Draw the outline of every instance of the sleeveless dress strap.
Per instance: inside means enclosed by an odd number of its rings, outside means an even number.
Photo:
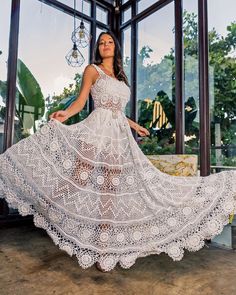
[[[100,76],[102,76],[106,75],[100,68],[100,67],[95,64],[91,64],[97,71],[98,72]]]

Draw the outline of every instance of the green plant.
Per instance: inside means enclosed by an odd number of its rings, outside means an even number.
[[[43,95],[39,84],[31,72],[24,63],[24,62],[18,59],[17,64],[17,78],[16,101],[16,105],[15,114],[18,119],[18,123],[19,124],[15,123],[15,135],[18,141],[19,140],[24,137],[29,135],[29,129],[34,128],[34,132],[36,130],[35,121],[39,119],[44,115],[45,109],[45,104]],[[2,98],[4,103],[6,102],[7,81],[0,81],[0,94]],[[1,107],[1,116],[4,120],[5,114],[5,107]]]
[[[77,96],[80,91],[80,89],[82,81],[82,77],[81,75],[77,73],[74,78],[75,83],[74,87],[73,84],[69,84],[69,86],[64,88],[63,92],[59,95],[54,96],[52,99],[52,103],[48,106],[47,119],[48,121],[49,119],[50,114],[59,110],[64,110],[72,103],[73,103]],[[88,101],[85,105],[84,109],[77,114],[70,118],[64,124],[69,125],[74,124],[85,119],[88,115],[88,109],[87,107]]]
[[[215,145],[215,123],[219,123],[221,132],[221,145],[235,144],[236,138],[235,126],[236,124],[236,102],[235,98],[236,90],[236,58],[235,54],[236,44],[236,23],[234,22],[227,26],[227,34],[224,36],[219,35],[214,28],[209,33],[209,61],[210,83],[210,92],[211,132],[211,142]],[[151,130],[151,138],[155,133],[156,141],[148,139],[146,145],[149,140],[150,145],[155,144],[162,148],[167,144],[173,144],[175,127],[175,83],[175,59],[173,47],[169,53],[164,56],[159,63],[149,62],[152,47],[146,45],[139,51],[137,59],[137,69],[138,73],[137,94],[139,114],[139,122],[144,126],[149,128],[152,118],[153,103],[157,100],[160,101],[170,124],[164,124],[160,130]],[[186,143],[186,148],[195,149],[199,148],[199,120],[198,116],[199,102],[198,58],[198,29],[197,16],[193,13],[187,13],[185,10],[183,22],[184,39],[185,83],[185,118],[186,116],[185,124],[186,130],[185,134],[189,139]],[[128,73],[130,68],[131,60],[127,57],[125,61],[125,68]],[[147,106],[147,102],[143,101],[147,98],[153,102]],[[223,155],[232,157],[227,151],[222,151]]]

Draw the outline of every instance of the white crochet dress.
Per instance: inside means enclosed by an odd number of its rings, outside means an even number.
[[[0,197],[5,198],[10,207],[18,209],[21,215],[33,214],[35,226],[45,229],[54,242],[70,255],[76,255],[79,263],[84,269],[99,261],[104,270],[111,270],[119,262],[122,267],[130,268],[138,257],[165,252],[174,260],[182,260],[184,249],[196,251],[203,247],[205,239],[209,239],[220,233],[228,221],[229,214],[235,210],[236,180],[236,171],[223,172],[205,177],[176,177],[165,174],[156,169],[139,148],[132,135],[124,110],[131,92],[126,84],[108,76],[98,67],[94,65],[100,76],[92,87],[91,92],[96,109],[83,121],[70,126],[65,125],[56,120],[52,120],[31,136],[10,147],[4,154],[0,155]]]

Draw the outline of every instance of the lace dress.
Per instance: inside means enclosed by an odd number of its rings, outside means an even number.
[[[79,263],[85,269],[98,261],[105,270],[111,270],[119,262],[123,268],[130,268],[138,257],[165,252],[175,261],[182,259],[184,250],[196,251],[203,247],[205,239],[209,239],[220,233],[228,221],[229,214],[235,210],[236,180],[236,171],[223,172],[205,177],[176,177],[165,174],[156,169],[139,148],[132,135],[124,110],[129,98],[130,91],[126,84],[108,76],[98,67],[94,65],[100,75],[91,89],[95,110],[83,121],[70,126],[65,125],[56,120],[51,120],[34,134],[9,148],[4,154],[0,155],[0,197],[5,198],[10,207],[18,209],[21,215],[33,214],[35,226],[45,229],[56,245],[70,255],[76,255]]]

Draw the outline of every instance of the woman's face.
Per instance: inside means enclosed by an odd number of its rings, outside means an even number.
[[[98,46],[99,44],[99,52],[102,58],[114,57],[115,48],[115,44],[113,38],[108,34],[104,34],[100,37],[99,41]]]

